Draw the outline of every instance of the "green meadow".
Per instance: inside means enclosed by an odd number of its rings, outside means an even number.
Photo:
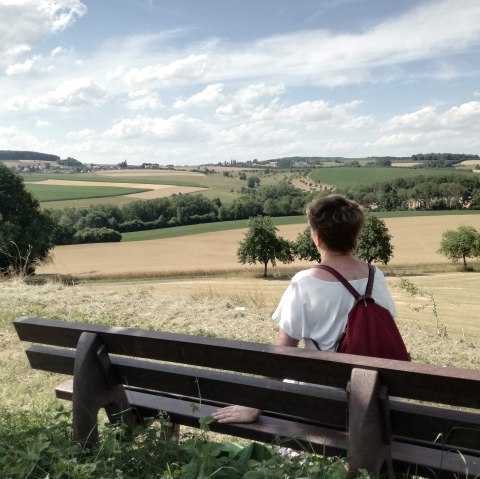
[[[248,227],[249,220],[238,220],[234,221],[229,221],[190,225],[149,230],[133,232],[122,233],[122,242],[150,240],[162,239],[223,231],[246,228]],[[480,211],[476,210],[460,210],[456,211],[448,210],[438,211],[402,211],[371,213],[382,218],[393,218],[423,216],[465,215],[480,215]],[[274,217],[271,219],[276,226],[299,224],[307,224],[306,215],[296,216]]]
[[[371,167],[334,167],[330,168],[317,168],[311,171],[310,176],[312,180],[339,188],[357,187],[367,185],[384,182],[401,178],[408,178],[420,176],[438,176],[449,175],[453,173],[465,175],[474,175],[472,171],[441,168],[435,169],[427,169]]]
[[[126,195],[149,190],[146,189],[101,186],[67,186],[53,185],[31,184],[26,184],[26,188],[41,202],[45,202],[92,198],[112,197]]]

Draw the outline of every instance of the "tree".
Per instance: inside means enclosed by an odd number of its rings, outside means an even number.
[[[466,258],[471,257],[480,257],[480,234],[473,226],[461,225],[455,230],[448,230],[443,233],[440,245],[438,252],[445,256],[453,262],[457,262],[462,258],[464,271],[467,271],[467,263]]]
[[[267,268],[269,261],[274,267],[276,264],[276,260],[286,263],[292,262],[294,258],[292,244],[288,241],[276,235],[278,230],[274,225],[270,217],[266,216],[258,216],[250,218],[249,228],[237,251],[237,256],[240,263],[256,264],[258,262],[264,265],[264,277],[267,277]]]
[[[356,253],[358,257],[370,263],[380,261],[386,265],[393,255],[393,247],[391,243],[391,237],[385,224],[384,220],[373,215],[367,215],[365,219],[365,223],[362,231],[359,237]]]
[[[299,259],[309,261],[314,261],[321,262],[321,256],[311,236],[310,227],[307,227],[303,232],[299,233],[294,244],[295,254]]]
[[[53,245],[54,227],[54,221],[48,213],[41,210],[38,200],[33,197],[31,193],[26,190],[22,178],[7,167],[0,163],[0,274],[12,274],[33,273],[37,263],[44,261]]]

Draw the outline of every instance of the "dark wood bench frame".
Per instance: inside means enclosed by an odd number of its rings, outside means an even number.
[[[480,371],[451,368],[254,343],[27,317],[21,317],[13,321],[20,340],[33,343],[26,352],[32,368],[74,376],[56,387],[57,398],[72,400],[74,438],[88,445],[98,440],[97,415],[103,407],[111,421],[123,421],[131,430],[144,418],[163,410],[174,424],[198,427],[200,418],[210,415],[218,406],[240,404],[261,409],[263,413],[257,422],[249,424],[210,424],[212,431],[269,443],[274,443],[331,456],[348,457],[350,476],[354,477],[361,468],[378,475],[384,470],[390,477],[399,472],[428,477],[476,477],[480,475],[480,411]],[[309,384],[284,382],[284,378]],[[440,403],[448,406],[430,405],[423,402]]]

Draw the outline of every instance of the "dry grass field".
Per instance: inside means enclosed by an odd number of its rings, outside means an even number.
[[[169,177],[182,175],[180,176],[198,177],[202,177],[206,176],[202,173],[190,171],[186,169],[167,170],[159,169],[123,169],[119,170],[103,170],[95,172],[96,175],[110,177],[155,177],[162,176]]]
[[[236,230],[160,240],[124,243],[65,246],[56,249],[53,263],[42,268],[38,273],[51,274],[69,274],[79,278],[105,278],[101,281],[78,284],[77,291],[93,291],[107,295],[113,291],[117,294],[145,294],[145,302],[188,298],[202,302],[208,300],[244,307],[257,309],[268,318],[288,283],[288,277],[300,269],[308,267],[309,263],[302,262],[270,268],[270,279],[261,279],[261,266],[242,266],[237,263],[236,250],[245,230]],[[442,231],[463,224],[470,224],[479,228],[480,216],[467,216],[410,217],[385,219],[392,236],[396,255],[386,268],[392,293],[398,307],[400,320],[407,328],[414,343],[417,324],[429,325],[431,335],[446,325],[448,335],[467,344],[470,338],[480,337],[480,323],[477,318],[480,307],[480,276],[476,273],[457,272],[422,274],[407,277],[421,292],[413,296],[401,286],[399,278],[405,270],[415,271],[423,270],[419,265],[434,265],[436,271],[450,269],[448,260],[437,253]],[[279,234],[293,240],[305,225],[289,225],[279,227]],[[433,311],[433,299],[436,303],[437,317]],[[196,314],[191,312],[192,322],[197,320]],[[227,315],[239,316],[234,309]]]
[[[37,271],[42,274],[71,275],[82,278],[113,276],[127,277],[132,276],[186,274],[190,272],[203,273],[226,271],[261,270],[260,266],[252,267],[238,265],[236,254],[238,243],[243,239],[245,230],[232,230],[184,237],[136,242],[91,244],[60,246],[54,249],[52,263],[42,267]],[[437,252],[443,232],[448,229],[455,228],[462,224],[467,224],[480,228],[480,215],[453,216],[387,218],[385,222],[391,234],[394,247],[394,256],[389,266],[395,267],[410,266],[420,264],[434,264],[445,265],[449,264],[448,260]],[[279,234],[292,241],[306,225],[298,225],[279,226]],[[300,269],[308,263],[297,262],[287,267]]]

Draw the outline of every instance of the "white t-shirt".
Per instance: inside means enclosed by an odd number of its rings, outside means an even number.
[[[315,340],[322,351],[334,351],[337,344],[346,326],[348,314],[353,307],[355,302],[353,295],[339,281],[327,281],[316,278],[307,270],[303,270],[295,275],[286,289],[276,310],[271,317],[287,335],[296,340],[304,339],[306,349],[317,349],[310,338]],[[388,289],[383,272],[376,267],[372,295],[376,303],[388,309],[394,318],[396,317],[396,309]],[[361,295],[366,291],[367,278],[348,281]]]

